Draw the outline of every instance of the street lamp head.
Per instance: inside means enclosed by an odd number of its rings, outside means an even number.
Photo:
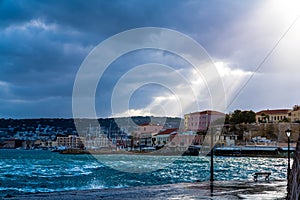
[[[291,132],[290,128],[289,130],[288,128],[285,132],[288,138],[289,136],[290,138]]]

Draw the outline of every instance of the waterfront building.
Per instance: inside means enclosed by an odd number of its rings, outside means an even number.
[[[178,128],[171,128],[173,129],[168,129],[161,131],[158,133],[154,135],[154,140],[157,146],[158,145],[163,145],[167,144],[174,138],[177,133]]]
[[[267,109],[268,110],[262,110],[256,113],[256,122],[259,123],[278,123],[285,120],[289,119],[289,115],[290,111],[289,109],[275,109],[271,110]]]
[[[14,139],[7,139],[3,141],[0,145],[1,148],[9,148],[7,149],[13,148],[17,148],[16,145],[16,140]]]
[[[190,118],[190,114],[185,114],[184,117],[184,130],[188,130],[188,126],[189,128],[188,123]]]
[[[37,147],[42,146],[42,141],[39,139],[38,139],[34,141],[34,147]]]
[[[175,134],[172,135],[171,139],[170,146],[177,147],[182,147],[186,148],[190,146],[191,145],[197,145],[202,144],[203,139],[203,135],[198,135],[196,132],[192,131],[185,131],[187,132],[182,132]]]
[[[184,116],[185,122],[185,126],[186,130],[191,131],[201,132],[205,132],[208,128],[211,123],[217,120],[225,117],[225,114],[221,112],[209,110],[205,110],[205,111],[189,113]]]
[[[300,107],[299,105],[295,105],[291,111],[289,113],[290,121],[293,122],[300,122]]]
[[[95,150],[96,149],[100,149],[105,147],[109,147],[112,146],[112,141],[104,134],[99,134],[96,136],[91,137],[87,137],[86,136],[84,145],[86,149],[91,149]]]
[[[70,135],[67,137],[57,137],[57,145],[60,146],[61,146],[74,149],[82,149],[84,148],[85,138],[76,136],[77,135]]]
[[[139,139],[139,145],[144,146],[153,146],[155,145],[153,139],[155,134],[156,134],[162,130],[163,128],[163,126],[159,124],[145,124],[138,126],[138,130],[136,134]]]
[[[156,134],[157,134],[157,132],[155,133],[141,133],[140,136],[140,145],[143,146],[154,146],[153,136]]]
[[[163,129],[163,126],[159,124],[143,124],[139,126],[138,127],[138,131],[140,134],[147,133],[153,133],[157,132],[156,133]]]
[[[25,149],[30,149],[35,146],[34,145],[35,140],[33,139],[25,139],[27,140],[23,140],[22,143],[22,148]]]
[[[228,147],[235,146],[236,144],[237,139],[238,141],[238,135],[232,134],[223,134],[219,136],[219,140],[216,142],[218,143],[217,146],[223,146]]]

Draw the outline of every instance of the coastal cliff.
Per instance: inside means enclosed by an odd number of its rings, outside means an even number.
[[[299,136],[298,140],[295,154],[294,159],[293,165],[291,171],[289,182],[290,187],[288,189],[288,194],[287,199],[293,200],[298,199],[300,199],[300,138]]]

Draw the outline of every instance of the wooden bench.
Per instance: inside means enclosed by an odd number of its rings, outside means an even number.
[[[254,176],[254,181],[257,182],[257,178],[260,176],[265,176],[265,180],[268,181],[269,181],[269,178],[271,174],[271,172],[255,172],[253,176]]]

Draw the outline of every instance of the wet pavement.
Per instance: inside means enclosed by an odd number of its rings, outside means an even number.
[[[256,199],[254,200],[263,199],[285,199],[286,195],[286,181],[269,181],[271,182],[260,181],[256,182],[252,181],[215,181],[213,185],[213,191],[211,191],[212,188],[210,182],[183,183],[162,185],[124,188],[112,189],[104,189],[62,192],[30,194],[11,197],[7,197],[4,199],[15,200],[23,200],[27,199],[38,200],[64,200],[71,199],[77,200],[81,199],[88,200],[102,199],[107,200],[127,200],[131,199],[156,200],[176,200],[211,199],[216,200],[220,199],[224,200],[245,199]]]

